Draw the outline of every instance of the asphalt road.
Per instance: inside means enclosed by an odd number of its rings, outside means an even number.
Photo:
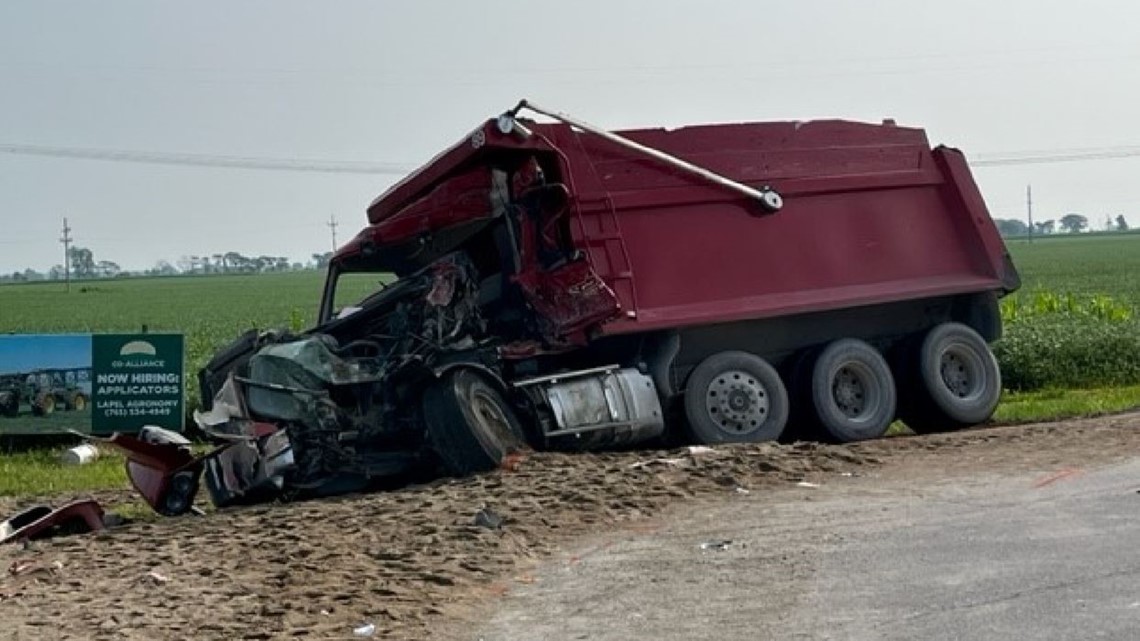
[[[1041,472],[979,475],[960,470],[952,480],[923,468],[887,470],[869,477],[824,479],[818,488],[794,486],[765,496],[739,495],[716,506],[678,508],[655,532],[606,535],[538,568],[529,582],[503,600],[473,640],[677,639],[1010,640],[1140,639],[1140,458],[1108,467],[1084,470],[1060,467]],[[722,550],[701,550],[701,542],[732,541]]]

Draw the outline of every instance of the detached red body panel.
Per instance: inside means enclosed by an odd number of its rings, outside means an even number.
[[[94,499],[84,499],[72,502],[58,508],[42,505],[29,508],[5,521],[0,523],[0,543],[27,541],[39,538],[45,538],[61,530],[73,532],[96,532],[104,529],[104,510]]]

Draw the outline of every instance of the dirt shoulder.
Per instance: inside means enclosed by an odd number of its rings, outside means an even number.
[[[528,585],[540,560],[581,548],[582,541],[605,533],[651,531],[682,505],[740,497],[756,500],[803,482],[824,484],[837,478],[854,479],[890,470],[897,478],[966,475],[996,470],[1045,472],[1110,463],[1140,452],[1140,414],[1053,424],[996,428],[949,435],[899,438],[852,446],[809,445],[729,447],[691,453],[687,450],[593,455],[536,455],[523,460],[514,471],[398,491],[330,500],[229,510],[210,515],[134,524],[101,535],[66,538],[0,549],[0,638],[118,639],[351,637],[354,628],[368,622],[376,625],[375,638],[448,638],[482,620],[501,597]],[[476,514],[484,507],[505,520],[499,529],[477,524]]]

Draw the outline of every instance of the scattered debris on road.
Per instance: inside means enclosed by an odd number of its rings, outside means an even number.
[[[474,525],[490,529],[500,529],[505,522],[504,518],[487,507],[483,507],[475,514]]]
[[[100,451],[93,445],[89,443],[82,443],[82,444],[72,447],[64,451],[61,456],[61,462],[65,465],[84,465],[92,463],[99,459]]]
[[[74,501],[57,508],[46,505],[39,505],[28,508],[0,523],[0,545],[5,543],[45,538],[60,535],[99,531],[106,527],[104,520],[106,516],[101,506],[96,501],[89,499]]]
[[[365,637],[365,638],[374,636],[376,629],[376,624],[368,623],[355,628],[353,629],[353,635],[357,637]]]
[[[700,543],[699,548],[705,551],[723,551],[728,549],[733,544],[733,540],[721,539],[711,540]]]

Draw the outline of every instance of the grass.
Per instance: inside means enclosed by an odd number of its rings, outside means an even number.
[[[1105,294],[1126,302],[1134,307],[1140,307],[1140,241],[1140,233],[1090,236],[1057,235],[1038,239],[1033,244],[1020,240],[1007,240],[1007,246],[1023,278],[1023,288],[1016,297],[1031,296],[1037,289],[1065,292],[1086,296]]]
[[[96,461],[82,466],[66,465],[61,462],[62,453],[74,444],[70,437],[53,437],[54,445],[27,448],[25,443],[19,443],[20,449],[4,449],[6,445],[0,441],[0,505],[7,499],[35,499],[39,502],[58,506],[64,502],[93,493],[128,489],[130,485],[125,470],[125,457],[117,451],[99,446],[100,456]],[[104,508],[125,519],[132,521],[150,521],[160,517],[141,497],[132,495],[130,500],[104,504]],[[204,491],[199,494],[204,511],[212,511],[212,506],[207,505]],[[210,447],[195,445],[194,449],[197,454],[205,453]],[[0,511],[0,521],[11,516]]]
[[[188,409],[196,406],[195,372],[219,348],[250,327],[287,327],[298,330],[314,324],[323,278],[321,272],[300,272],[279,274],[109,280],[75,283],[68,295],[58,283],[0,285],[0,332],[34,333],[75,332],[134,332],[145,326],[152,331],[184,332],[187,341]],[[1008,326],[1007,339],[1026,363],[1045,363],[1045,368],[1029,369],[1037,388],[1055,383],[1046,376],[1059,366],[1039,351],[1069,343],[1066,333],[1088,339],[1097,332],[1087,332],[1090,314],[1075,314],[1077,321],[1045,313],[1044,320],[1034,310],[1041,306],[1042,292],[1055,293],[1063,308],[1070,299],[1091,309],[1097,296],[1110,296],[1109,312],[1119,306],[1131,310],[1133,323],[1140,315],[1140,234],[1042,237],[1035,242],[1007,241],[1023,279],[1024,287],[1006,306],[1020,309],[1022,317]],[[61,494],[126,487],[121,458],[111,453],[92,465],[65,468],[58,462],[59,448],[0,454],[0,496]],[[995,417],[995,422],[1014,423],[1095,415],[1140,407],[1140,385],[1126,378],[1109,387],[1099,381],[1060,388],[1007,392]],[[1140,338],[1140,330],[1097,327],[1099,332],[1124,342],[1096,344],[1113,356],[1136,357],[1112,345],[1131,345]],[[1095,358],[1080,363],[1084,373],[1104,370]],[[352,285],[362,293],[373,283],[357,282]]]
[[[5,310],[0,326],[2,332],[73,332],[138,331],[144,324],[152,330],[173,330],[209,337],[213,335],[235,335],[252,326],[288,323],[295,314],[306,326],[314,320],[323,278],[320,272],[292,272],[257,275],[120,279],[72,283],[71,293],[65,293],[61,283],[37,283],[0,286],[0,302]]]
[[[1035,422],[1067,418],[1088,417],[1122,412],[1140,407],[1140,384],[1121,387],[1082,389],[1049,389],[1031,392],[1006,393],[994,417],[994,422],[1000,424]]]
[[[58,506],[67,501],[95,492],[126,489],[129,485],[124,468],[124,456],[102,449],[98,461],[82,466],[64,466],[59,459],[65,447],[52,447],[0,454],[0,499],[9,498],[26,499],[31,498],[42,499],[42,503]],[[160,517],[139,496],[130,500],[102,506],[107,510],[129,521],[150,521]],[[0,521],[12,515],[0,513]]]
[[[0,434],[15,433],[10,426],[19,425],[21,429],[33,434],[37,432],[52,433],[58,433],[69,430],[86,431],[90,427],[91,410],[87,409],[80,411],[57,411],[47,416],[34,416],[29,407],[24,405],[19,416],[15,417],[0,416]]]
[[[64,447],[53,447],[6,453],[0,456],[0,497],[23,496],[44,496],[123,488],[128,487],[124,467],[124,459],[121,455],[104,453],[96,462],[80,466],[65,466],[59,461]]]

